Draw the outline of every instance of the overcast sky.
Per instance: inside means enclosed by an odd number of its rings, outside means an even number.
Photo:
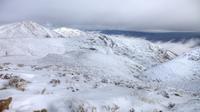
[[[59,26],[74,26],[84,28],[103,28],[116,29],[139,30],[164,30],[177,31],[175,30],[184,31],[200,31],[200,0],[0,0],[0,24],[3,24],[25,20],[30,20],[35,21],[42,24],[47,24]]]

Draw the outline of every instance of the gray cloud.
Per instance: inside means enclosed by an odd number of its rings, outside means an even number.
[[[0,24],[25,20],[32,20],[43,24],[48,23],[59,25],[76,26],[86,28],[90,27],[95,28],[108,28],[117,29],[140,30],[183,30],[200,31],[200,0],[0,0]]]

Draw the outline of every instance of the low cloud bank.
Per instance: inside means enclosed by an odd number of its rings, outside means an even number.
[[[196,47],[200,47],[200,39],[188,39],[190,40],[185,40],[177,42],[167,41],[169,42],[156,42],[156,44],[160,45],[160,46],[170,50],[175,53],[179,55],[185,52],[187,52]]]
[[[64,25],[71,26],[77,26],[83,28],[89,28],[96,29],[94,28],[111,29],[119,29],[143,31],[180,31],[200,31],[200,0],[0,0],[0,24],[25,20],[32,20],[43,24],[48,23],[55,25],[59,25],[64,26]]]

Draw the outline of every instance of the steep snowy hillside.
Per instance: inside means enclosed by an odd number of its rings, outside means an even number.
[[[179,89],[182,89],[191,91],[195,91],[199,92],[200,90],[200,86],[199,88],[200,82],[200,48],[197,48],[191,51],[192,52],[185,53],[182,55],[173,60],[160,65],[148,70],[144,73],[144,76],[149,80],[153,82],[157,82],[166,86],[166,85],[172,87]]]
[[[1,27],[0,32],[5,32],[0,34],[0,99],[5,99],[11,97],[12,100],[8,112],[38,112],[42,111],[55,112],[160,112],[164,111],[169,112],[174,112],[183,109],[179,107],[190,104],[190,108],[183,112],[199,110],[200,101],[191,99],[198,99],[199,94],[194,95],[185,91],[181,91],[168,88],[159,88],[161,84],[153,85],[148,77],[142,80],[140,76],[145,71],[150,71],[163,64],[173,62],[169,60],[178,60],[179,58],[171,51],[164,49],[153,43],[143,39],[128,38],[121,36],[111,36],[93,32],[86,32],[68,28],[63,28],[55,30],[57,33],[34,23],[30,23],[33,27],[30,28],[22,24],[13,29],[13,25],[5,27],[6,26]],[[199,62],[199,58],[190,57],[190,53],[183,56],[185,60]],[[45,34],[51,34],[50,38],[46,38]],[[58,35],[65,38],[52,38]],[[12,29],[12,32],[8,33],[8,29]],[[199,55],[197,50],[196,56]],[[167,68],[162,67],[160,70]],[[200,71],[196,71],[198,75]],[[191,69],[185,69],[186,71]]]
[[[35,37],[40,38],[44,37],[48,38],[57,37],[63,37],[57,33],[46,28],[38,24],[31,21],[24,21],[22,22],[16,23],[0,26],[0,38],[26,38]]]

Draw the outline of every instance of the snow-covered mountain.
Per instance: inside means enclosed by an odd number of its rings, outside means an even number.
[[[56,32],[50,30],[36,23],[32,22],[20,22],[22,23],[17,23],[9,25],[2,26],[1,29],[0,37],[7,37],[5,38],[1,38],[0,43],[1,52],[1,56],[8,56],[6,55],[16,56],[20,55],[27,56],[25,55],[32,56],[45,56],[52,53],[59,54],[63,54],[67,52],[79,52],[85,50],[86,53],[91,51],[108,55],[106,54],[113,54],[117,56],[122,56],[134,61],[134,63],[138,63],[141,67],[144,65],[143,69],[164,62],[174,57],[169,54],[171,53],[150,42],[142,39],[131,39],[125,38],[122,40],[123,37],[112,36],[108,36],[96,33],[89,33],[74,29],[66,28],[62,28]],[[61,34],[63,32],[62,37],[65,36],[66,38],[42,38],[40,37],[46,37],[45,35],[49,34],[52,37],[57,37],[57,33]],[[20,37],[29,37],[27,38],[23,38],[17,39]],[[68,38],[66,37],[74,37],[76,38]],[[7,34],[9,36],[3,36]],[[140,61],[144,59],[146,61]],[[38,37],[41,39],[34,38]],[[12,46],[9,44],[12,43]]]
[[[191,89],[192,94],[170,85],[168,83],[173,84],[172,79],[176,76],[173,82],[180,81],[180,82],[193,80],[198,81],[199,75],[199,49],[193,51],[177,57],[177,55],[169,50],[163,48],[158,45],[143,39],[133,38],[129,38],[122,36],[117,36],[107,35],[95,32],[85,32],[77,29],[65,28],[60,28],[53,30],[44,27],[33,22],[23,22],[0,26],[0,99],[11,97],[13,100],[8,111],[13,112],[17,111],[22,112],[28,112],[46,110],[49,112],[159,112],[163,111],[170,112],[177,112],[178,109],[183,112],[199,110],[200,101],[191,99],[198,99],[199,95],[199,89],[195,90]],[[187,108],[187,111],[182,111],[180,107],[189,104],[191,108]],[[157,79],[161,80],[161,83],[154,83]],[[167,89],[162,86],[167,84]],[[166,75],[160,75],[163,71]],[[190,85],[195,88],[197,85]],[[182,77],[182,72],[185,73]]]
[[[44,56],[48,54],[49,53],[62,53],[66,50],[64,50],[63,41],[63,36],[59,34],[56,32],[44,27],[44,26],[38,24],[30,21],[26,21],[22,22],[16,23],[0,26],[0,56],[28,56],[26,55],[33,56]]]
[[[55,32],[50,30],[49,29],[42,26],[38,24],[31,21],[25,21],[17,23],[16,23],[0,26],[0,38],[28,38],[35,37],[40,38],[44,37],[47,38],[58,37],[62,37],[62,36]]]
[[[80,36],[85,34],[85,32],[81,31],[81,30],[64,27],[60,27],[62,28],[55,29],[54,31],[66,37],[75,37]]]
[[[192,91],[200,91],[200,86],[199,88],[200,80],[200,48],[196,48],[191,51],[180,56],[168,62],[164,63],[146,71],[144,74],[145,78],[153,82],[157,82],[162,84],[166,86],[166,85],[169,86],[176,88]]]

